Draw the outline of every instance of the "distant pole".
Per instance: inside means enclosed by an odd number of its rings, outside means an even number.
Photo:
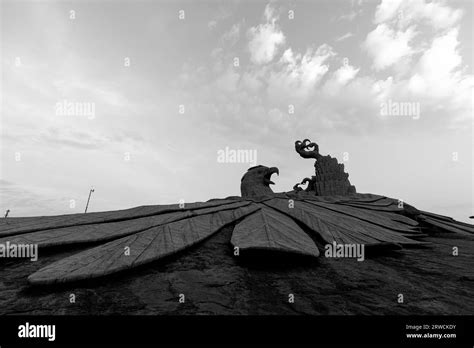
[[[94,192],[94,189],[92,188],[89,193],[89,195],[86,206],[85,211],[86,214],[87,212],[88,207],[92,192]]]
[[[7,218],[10,211],[11,210],[7,209],[4,217],[6,219]]]

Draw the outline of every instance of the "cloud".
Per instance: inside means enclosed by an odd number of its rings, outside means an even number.
[[[444,29],[452,27],[461,19],[463,12],[461,9],[453,9],[442,2],[433,1],[428,3],[426,0],[384,0],[377,7],[374,20],[376,24],[392,21],[396,21],[402,28],[416,23],[424,22],[436,29]]]
[[[52,127],[44,131],[39,133],[37,139],[41,143],[48,143],[54,146],[69,147],[80,149],[96,149],[101,148],[108,142],[107,138],[95,135],[90,131],[88,132],[76,131],[68,129],[61,129]]]
[[[66,196],[65,192],[54,188],[32,186],[11,182],[4,180],[0,180],[0,192],[2,199],[0,202],[0,211],[2,215],[5,214],[7,209],[10,210],[9,217],[29,216],[50,215],[52,210],[60,213],[73,213],[78,211],[70,208],[70,198]],[[80,207],[83,208],[82,200]]]
[[[372,67],[376,70],[382,70],[394,65],[403,59],[411,56],[415,52],[410,46],[410,42],[416,34],[414,27],[410,27],[404,31],[397,31],[392,29],[385,24],[379,24],[375,29],[368,34],[364,43],[363,46],[367,51],[369,55],[373,60]]]
[[[329,58],[335,55],[333,48],[326,44],[323,44],[315,50],[309,47],[305,54],[294,54],[291,48],[288,48],[283,54],[279,62],[271,73],[268,79],[268,94],[271,99],[275,101],[284,101],[290,98],[297,99],[292,102],[301,101],[306,98],[311,94],[318,83],[330,68],[326,63]]]
[[[463,14],[462,9],[454,9],[448,6],[443,2],[427,2],[423,0],[407,1],[384,1],[377,7],[374,20],[377,26],[373,31],[369,33],[363,45],[373,60],[372,67],[378,71],[383,70],[389,67],[394,67],[399,74],[387,84],[377,86],[380,91],[379,96],[400,100],[414,100],[421,103],[423,116],[432,119],[432,124],[438,124],[442,120],[449,120],[448,126],[461,125],[467,120],[472,119],[472,91],[474,84],[474,78],[472,74],[466,74],[466,67],[462,63],[462,57],[459,51],[459,21]],[[417,50],[412,48],[412,39],[417,36],[417,47],[422,48]]]
[[[219,132],[235,132],[235,122],[242,123],[241,135],[247,138],[257,128],[266,134],[273,131],[277,134],[285,127],[289,129],[302,129],[316,122],[319,129],[346,131],[352,133],[365,133],[385,129],[395,124],[380,117],[380,104],[390,99],[397,101],[416,101],[421,103],[422,116],[431,121],[423,127],[429,129],[466,119],[470,105],[468,97],[472,89],[472,76],[466,75],[459,51],[458,30],[431,31],[425,26],[418,26],[414,23],[407,27],[397,26],[398,17],[373,25],[362,45],[372,59],[367,62],[377,74],[367,68],[367,64],[354,57],[358,65],[334,63],[338,53],[326,43],[315,47],[311,45],[304,50],[290,46],[285,35],[277,25],[278,17],[273,7],[267,6],[262,17],[265,23],[250,29],[249,46],[262,31],[265,25],[274,32],[279,32],[284,39],[268,53],[262,47],[260,56],[237,68],[231,66],[231,58],[240,47],[228,48],[214,52],[214,59],[208,75],[200,86],[202,105],[196,104],[196,108],[214,120],[210,123],[219,123]],[[291,103],[298,110],[290,123],[288,108]],[[228,35],[242,31],[243,25],[237,30],[237,23],[228,31]],[[340,42],[353,35],[352,31],[340,36]],[[408,124],[401,121],[396,124],[402,129]]]
[[[207,25],[209,29],[211,31],[215,29],[221,22],[225,20],[231,16],[231,8],[227,6],[219,6],[216,10],[212,9],[211,14],[212,19],[208,21]]]
[[[459,50],[458,29],[454,28],[447,32],[434,37],[426,50],[413,61],[409,73],[403,77],[390,77],[385,80],[374,81],[373,86],[375,94],[374,98],[378,102],[385,102],[389,99],[400,101],[413,101],[420,104],[422,119],[430,122],[424,124],[432,129],[441,126],[448,128],[463,128],[472,126],[472,96],[474,85],[474,76],[466,73]]]
[[[250,53],[250,60],[256,64],[265,64],[271,62],[279,50],[277,49],[285,43],[285,36],[282,31],[277,28],[276,22],[278,18],[276,17],[273,9],[268,4],[265,9],[264,16],[267,22],[263,24],[259,24],[258,26],[250,28],[247,33],[250,40],[248,46]]]
[[[224,33],[221,38],[222,43],[230,46],[231,47],[236,44],[240,37],[240,33],[241,23],[237,23],[232,26],[230,30]]]
[[[465,133],[449,131],[450,125],[472,117],[472,75],[467,75],[470,62],[469,25],[461,28],[460,12],[453,7],[466,8],[466,15],[473,16],[465,4],[433,1],[379,1],[380,7],[395,4],[393,9],[380,10],[375,20],[376,2],[364,4],[364,17],[357,15],[356,0],[352,9],[337,1],[315,11],[320,6],[306,2],[298,3],[296,15],[314,14],[313,20],[291,23],[273,1],[265,9],[257,2],[230,2],[222,5],[193,7],[183,26],[171,36],[165,32],[177,19],[151,3],[146,6],[120,6],[107,20],[108,30],[104,31],[101,12],[93,11],[77,19],[87,24],[87,30],[77,31],[66,15],[68,9],[58,4],[24,19],[23,6],[5,16],[6,35],[4,80],[8,89],[2,113],[5,127],[2,170],[3,178],[30,192],[1,191],[3,207],[12,209],[11,216],[35,213],[50,214],[70,212],[69,199],[78,199],[77,208],[82,211],[91,184],[97,189],[91,208],[107,210],[134,205],[174,202],[181,198],[192,201],[238,194],[241,175],[248,168],[215,164],[216,148],[258,149],[258,162],[281,166],[283,175],[276,190],[285,191],[310,170],[307,162],[301,161],[289,144],[305,135],[320,143],[323,153],[339,157],[343,151],[350,151],[349,171],[358,189],[385,194],[395,193],[410,202],[412,196],[433,200],[431,187],[447,188],[437,196],[442,200],[465,201],[464,176],[447,175],[431,165],[452,152],[460,150],[460,159],[468,159],[470,142],[455,144]],[[372,30],[398,54],[397,40],[404,39],[404,55],[393,62],[381,55],[379,62],[384,68],[376,71],[370,68],[378,54],[358,49],[355,38],[363,41]],[[380,101],[420,101],[421,119],[380,119]],[[54,117],[54,103],[63,100],[96,102],[98,111],[96,119]],[[123,27],[123,13],[135,13],[133,25]],[[21,69],[7,66],[19,54],[24,65]],[[401,183],[397,174],[407,170],[413,180]],[[123,68],[122,55],[131,55],[132,67]],[[324,44],[328,38],[340,39],[333,49]],[[386,168],[380,180],[367,174]],[[186,114],[177,114],[179,104],[186,104]],[[349,56],[352,62],[342,66],[340,57]],[[15,162],[15,151],[22,152],[22,162]],[[381,160],[376,171],[366,169],[375,166],[373,158]],[[247,24],[256,12],[261,21]],[[240,67],[233,67],[233,57],[240,57]],[[124,161],[123,152],[131,152],[131,161]],[[404,36],[410,27],[413,32],[413,39]],[[288,104],[295,104],[295,114],[290,114]],[[426,192],[419,192],[420,180],[427,188]],[[384,52],[388,46],[380,45],[373,49]],[[346,22],[330,20],[330,13]],[[105,54],[93,55],[81,53],[98,51]],[[440,182],[453,182],[457,184],[440,186]],[[140,134],[145,140],[134,139],[134,134]],[[106,44],[107,52],[100,50]]]
[[[330,95],[335,95],[340,92],[341,87],[345,86],[348,82],[354,79],[359,72],[360,68],[356,68],[349,64],[345,64],[333,73],[330,79],[328,79],[323,87],[324,92]]]
[[[432,43],[430,48],[424,52],[419,61],[417,69],[418,69],[422,76],[433,79],[431,81],[445,81],[452,76],[453,70],[459,67],[462,62],[462,59],[457,49],[459,45],[459,41],[457,40],[458,34],[458,29],[453,29],[444,35],[435,38]]]
[[[345,20],[352,21],[358,16],[361,14],[362,14],[362,10],[352,10],[350,13],[342,15],[337,19],[340,20]]]
[[[453,29],[448,32],[433,39],[430,47],[422,54],[415,67],[412,75],[406,84],[407,86],[406,91],[428,103],[439,109],[457,111],[458,119],[472,118],[472,90],[474,86],[474,76],[463,74],[462,58],[459,52],[458,29]]]
[[[274,23],[277,19],[278,21],[278,15],[276,14],[276,10],[269,4],[266,5],[264,12],[264,18],[265,18],[267,22],[272,22]]]
[[[382,23],[384,22],[392,19],[397,15],[403,1],[404,0],[394,0],[388,1],[382,0],[382,2],[378,5],[376,10],[374,22],[377,24]]]
[[[348,64],[347,64],[337,70],[334,74],[334,78],[336,82],[342,85],[344,85],[349,81],[353,79],[357,74],[361,68],[357,68],[357,69],[352,66]]]
[[[409,67],[407,63],[409,57],[415,53],[411,46],[413,40],[415,36],[419,37],[418,47],[423,47],[428,45],[426,36],[420,35],[428,32],[424,24],[429,26],[437,32],[445,32],[450,30],[456,26],[464,12],[460,9],[454,9],[448,6],[443,2],[419,0],[384,0],[377,6],[374,18],[374,23],[378,25],[374,30],[369,33],[363,45],[373,60],[373,68],[378,71],[392,66],[399,69],[401,73],[405,73]]]
[[[347,33],[336,38],[335,41],[338,42],[342,41],[354,36],[355,35],[351,32],[347,32]]]
[[[211,30],[215,29],[217,25],[217,21],[216,20],[212,20],[208,22],[208,28]]]

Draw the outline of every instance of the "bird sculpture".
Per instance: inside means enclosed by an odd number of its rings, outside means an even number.
[[[315,159],[315,175],[304,179],[289,192],[274,193],[271,188],[273,174],[279,175],[279,168],[260,165],[248,169],[241,179],[241,195],[195,203],[143,206],[118,211],[34,217],[10,217],[0,222],[0,244],[36,244],[40,250],[53,247],[80,244],[89,248],[58,260],[29,275],[28,282],[33,285],[45,285],[85,280],[104,276],[141,266],[180,252],[205,240],[229,225],[234,226],[230,242],[234,250],[239,253],[273,251],[273,257],[286,253],[297,254],[317,258],[326,245],[345,245],[360,244],[369,249],[402,249],[406,247],[424,247],[430,244],[422,239],[434,230],[468,235],[474,233],[474,226],[443,216],[423,211],[397,199],[374,194],[357,193],[355,187],[349,183],[343,164],[339,164],[335,158],[321,155],[317,144],[306,139],[295,143],[295,148],[300,157]],[[308,184],[306,189],[299,187]]]

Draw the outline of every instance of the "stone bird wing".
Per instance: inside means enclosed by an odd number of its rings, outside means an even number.
[[[314,239],[324,245],[335,242],[339,244],[363,244],[370,247],[385,246],[400,248],[405,246],[424,245],[423,237],[436,231],[470,234],[474,233],[474,226],[453,220],[454,219],[420,211],[413,207],[396,199],[370,194],[355,194],[344,196],[318,196],[305,192],[290,192],[286,194],[276,194],[274,198],[262,203],[292,218],[306,229]]]
[[[60,260],[45,267],[30,275],[28,279],[31,284],[46,284],[61,283],[96,278],[140,266],[179,252],[206,239],[227,225],[237,222],[232,238],[232,244],[243,251],[253,249],[280,251],[315,256],[320,255],[317,246],[307,234],[292,219],[281,213],[260,203],[248,201],[235,201],[212,206],[200,205],[185,212],[173,211],[151,216],[105,223],[78,226],[76,232],[85,236],[71,240],[70,233],[75,228],[71,226],[60,229],[68,229],[68,234],[51,230],[32,232],[9,237],[17,242],[36,241],[35,236],[39,235],[43,238],[49,238],[42,247],[57,245],[59,239],[64,244],[79,243],[80,239],[89,241],[102,242],[112,239],[104,244],[91,248]],[[140,221],[147,218],[146,230]],[[111,224],[117,228],[113,234]],[[134,223],[143,227],[133,227]],[[101,233],[107,237],[100,237]]]
[[[41,249],[54,246],[89,243],[101,243],[59,260],[31,274],[28,279],[31,284],[49,284],[76,281],[100,277],[143,265],[180,252],[203,241],[228,225],[234,225],[230,244],[244,252],[254,250],[266,250],[317,257],[326,244],[362,244],[370,248],[400,248],[426,245],[422,238],[436,229],[448,232],[473,233],[473,226],[458,222],[450,218],[420,211],[409,205],[387,197],[369,194],[354,194],[346,196],[318,196],[305,192],[288,192],[260,199],[229,199],[187,204],[183,207],[175,205],[139,207],[121,211],[32,218],[7,218],[0,224],[0,243],[38,244]]]
[[[39,248],[94,242],[104,242],[147,230],[154,227],[195,216],[227,209],[232,209],[249,204],[249,202],[238,200],[219,199],[206,202],[200,202],[181,205],[177,204],[165,205],[142,206],[124,210],[81,214],[74,214],[54,216],[15,218],[0,219],[0,244],[7,242],[19,244],[37,244]]]
[[[183,212],[179,219],[174,217],[151,227],[125,235],[114,235],[114,239],[98,246],[93,247],[53,263],[39,270],[28,277],[28,281],[32,284],[45,284],[62,283],[99,277],[140,266],[176,253],[195,245],[211,236],[226,226],[252,213],[259,209],[258,204],[242,201]]]

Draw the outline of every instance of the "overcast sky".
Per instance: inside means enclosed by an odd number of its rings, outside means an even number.
[[[84,211],[90,187],[95,187],[89,211],[111,210],[139,205],[199,201],[239,194],[240,178],[252,163],[221,163],[218,159],[219,150],[248,150],[257,153],[257,163],[281,168],[273,191],[288,191],[303,178],[314,174],[313,162],[299,157],[294,150],[294,140],[308,138],[318,143],[321,152],[344,161],[351,183],[360,191],[402,199],[418,208],[451,216],[466,222],[473,213],[473,45],[473,4],[468,1],[325,1],[124,1],[1,1],[2,76],[0,210],[11,209],[10,216],[64,214]],[[85,115],[76,110],[73,116],[58,112],[58,105],[94,105],[93,114]],[[382,108],[405,103],[419,107],[419,114],[383,113]]]

